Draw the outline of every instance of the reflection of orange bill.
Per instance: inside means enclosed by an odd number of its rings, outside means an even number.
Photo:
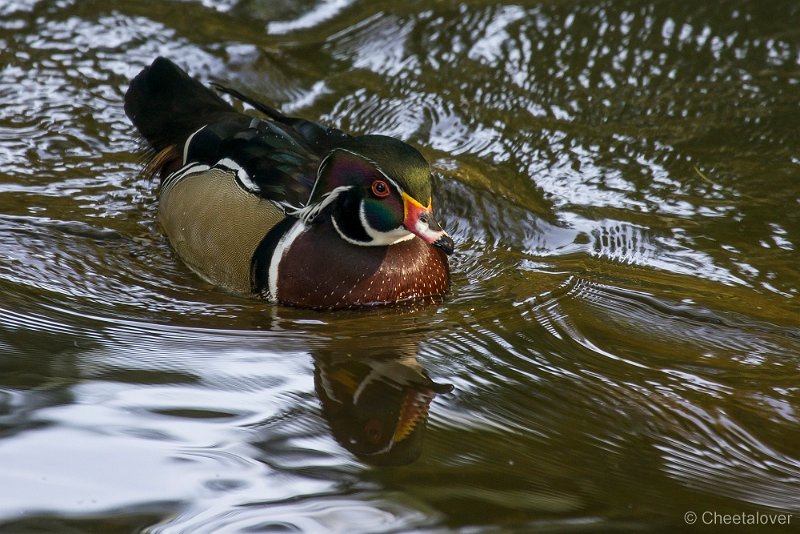
[[[413,431],[419,422],[424,421],[427,417],[430,403],[435,395],[435,392],[429,389],[419,391],[411,389],[407,391],[404,397],[398,421],[392,438],[394,442],[398,442],[408,437]]]

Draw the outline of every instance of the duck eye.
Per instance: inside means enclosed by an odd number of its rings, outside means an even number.
[[[377,197],[382,198],[388,196],[390,192],[388,184],[384,180],[378,179],[372,182],[371,189],[373,194]]]

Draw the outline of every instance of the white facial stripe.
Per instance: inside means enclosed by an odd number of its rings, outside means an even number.
[[[337,199],[339,194],[352,188],[354,186],[340,186],[325,194],[320,202],[316,204],[308,205],[303,208],[293,210],[290,214],[297,217],[301,218],[304,222],[309,223],[327,206]]]
[[[399,193],[403,191],[395,180],[389,177],[377,163],[370,159],[362,155],[347,149],[337,148],[327,154],[318,167],[316,179],[309,198],[309,202],[313,197],[321,175],[324,169],[327,165],[329,161],[336,152],[344,152],[352,155],[365,161],[375,168],[382,177],[392,184]]]
[[[336,231],[343,240],[351,244],[361,246],[386,246],[414,238],[414,234],[401,227],[388,232],[379,232],[366,225],[362,215],[362,225],[368,235],[372,238],[371,241],[359,241],[351,238],[344,233],[340,228],[335,218],[331,217],[331,221]]]
[[[331,151],[323,158],[318,167],[315,181],[308,199],[305,206],[309,206],[312,198],[314,197],[315,192],[320,180],[321,175],[324,169],[333,155],[335,151]]]
[[[392,184],[398,193],[402,193],[404,191],[400,187],[397,182],[390,177],[382,170],[378,164],[370,160],[367,160],[380,174],[382,177]]]
[[[278,285],[279,265],[284,255],[289,249],[295,240],[307,230],[307,226],[299,219],[279,240],[274,250],[270,261],[269,274],[269,281],[268,296],[271,301],[277,301],[278,295]]]

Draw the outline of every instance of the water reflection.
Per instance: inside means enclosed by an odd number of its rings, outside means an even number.
[[[304,310],[286,309],[273,310],[269,346],[272,350],[284,344],[308,352],[313,368],[313,386],[321,417],[307,417],[306,425],[315,425],[314,434],[329,435],[346,451],[345,456],[372,465],[408,465],[421,457],[431,404],[437,396],[451,392],[453,385],[432,379],[425,365],[427,349],[435,336],[435,306],[417,304],[410,307],[368,310],[337,315],[321,314],[318,321],[310,321]],[[268,435],[261,446],[270,458],[274,453],[269,442],[275,435]],[[284,332],[286,341],[282,343],[274,338],[274,332]],[[369,335],[364,330],[364,324],[372,326]]]
[[[366,463],[380,465],[397,465],[412,463],[420,456],[430,403],[437,394],[446,393],[453,389],[452,385],[433,382],[413,353],[400,349],[393,354],[363,356],[337,355],[315,357],[315,388],[321,402],[323,414],[336,441]]]

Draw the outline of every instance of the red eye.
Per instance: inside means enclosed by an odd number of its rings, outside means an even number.
[[[390,194],[390,190],[388,185],[385,180],[377,179],[372,182],[371,188],[372,192],[376,197],[383,198]]]

